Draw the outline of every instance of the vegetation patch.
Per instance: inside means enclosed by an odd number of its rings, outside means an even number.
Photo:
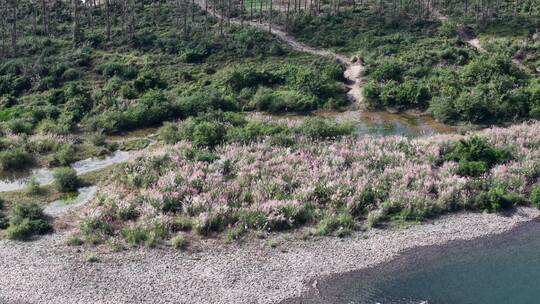
[[[44,213],[42,207],[33,203],[19,203],[14,205],[11,209],[9,217],[9,226],[7,227],[6,234],[9,239],[26,240],[35,235],[42,235],[52,231],[52,227]]]
[[[86,221],[99,223],[108,227],[106,237],[121,238],[133,246],[157,246],[180,232],[186,234],[195,233],[204,237],[222,236],[228,243],[237,240],[250,231],[283,231],[305,226],[316,226],[318,234],[344,236],[364,225],[373,226],[388,220],[420,221],[439,214],[461,209],[484,210],[498,212],[521,203],[535,203],[539,160],[530,153],[540,142],[538,124],[523,124],[505,129],[493,128],[468,136],[455,135],[412,139],[400,137],[345,137],[332,141],[314,140],[310,137],[298,136],[293,147],[276,147],[269,141],[217,145],[211,150],[216,159],[210,161],[192,156],[193,151],[201,151],[192,143],[183,141],[146,156],[130,161],[101,193],[102,199],[92,205],[95,210]],[[482,162],[485,171],[480,175],[464,171],[462,162]],[[512,146],[511,154],[505,149]]]

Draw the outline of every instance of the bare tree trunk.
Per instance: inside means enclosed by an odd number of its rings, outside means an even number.
[[[244,23],[245,6],[244,0],[240,0],[241,10],[240,8],[241,20],[241,25],[245,24]]]
[[[38,20],[37,13],[37,5],[36,0],[34,0],[31,2],[32,16],[32,31],[34,35],[37,34],[37,18]]]
[[[181,16],[180,18],[181,11],[180,0],[175,0],[175,25],[177,33],[180,28],[180,22]]]
[[[185,38],[187,38],[189,34],[188,23],[188,1],[190,0],[184,0],[184,32]]]
[[[195,0],[192,0],[191,3],[191,26],[193,29],[195,22]]]
[[[72,39],[74,43],[78,43],[80,39],[80,22],[79,17],[80,19],[79,12],[79,0],[72,0],[73,18],[73,20]]]
[[[220,35],[223,36],[223,26],[224,20],[223,16],[224,10],[224,1],[226,0],[221,0],[221,12],[220,12],[222,15],[220,19],[219,17],[220,21]]]
[[[259,17],[259,23],[262,23],[263,13],[263,0],[260,0],[260,4]]]
[[[205,23],[204,28],[205,32],[207,31],[208,17],[208,0],[205,0]]]
[[[274,1],[270,0],[270,4],[269,21],[269,32],[273,31],[272,30],[273,12],[272,13],[273,7],[273,2]]]
[[[41,1],[42,5],[42,15],[43,29],[44,35],[48,36],[49,34],[49,23],[48,10],[46,0],[43,0]]]
[[[110,41],[111,39],[111,20],[110,15],[111,11],[110,4],[110,0],[105,0],[105,4],[106,22],[106,31],[107,41]]]
[[[285,29],[287,32],[289,28],[290,8],[290,4],[291,0],[287,0],[286,18]]]
[[[17,55],[17,44],[18,36],[17,29],[18,9],[18,0],[11,0],[10,3],[12,16],[11,14],[11,43],[12,55],[15,56]]]
[[[231,24],[231,0],[228,0],[227,3],[227,25],[230,26]]]
[[[6,27],[6,23],[7,17],[6,10],[0,10],[0,42],[1,40],[0,49],[0,58],[4,58],[7,56],[6,37],[6,31],[7,33]],[[6,4],[4,0],[0,0],[0,6],[3,7],[7,7],[7,2]]]

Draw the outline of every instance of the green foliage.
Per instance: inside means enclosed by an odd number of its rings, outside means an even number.
[[[317,100],[314,96],[310,96],[293,90],[273,90],[269,88],[260,88],[254,96],[249,106],[260,111],[266,111],[274,113],[291,112],[289,111],[298,112],[305,112],[313,110],[317,108]]]
[[[67,167],[62,167],[64,168],[59,168],[55,170],[53,175],[54,177],[55,185],[58,191],[63,192],[72,192],[76,191],[80,183],[76,172],[73,168]]]
[[[267,122],[251,121],[244,125],[228,129],[226,136],[227,140],[232,141],[245,142],[249,142],[257,139],[262,137],[273,136],[280,134],[287,134],[290,132],[286,126]]]
[[[190,119],[182,124],[181,129],[181,138],[192,141],[195,145],[200,146],[214,147],[224,141],[226,132],[223,124],[219,122],[213,121],[206,121]]]
[[[491,212],[499,212],[505,209],[507,209],[515,205],[516,203],[520,202],[520,198],[516,197],[516,196],[509,193],[503,188],[495,187],[487,191],[483,191],[477,194],[473,201],[474,206],[479,209],[484,210]]]
[[[243,226],[239,225],[240,226],[231,227],[225,230],[225,238],[227,242],[232,242],[240,239],[242,235],[246,232],[245,228]]]
[[[307,118],[302,124],[299,129],[299,132],[304,135],[314,139],[329,139],[352,134],[354,131],[354,127],[352,124],[331,122],[327,120],[319,118]]]
[[[532,189],[530,196],[530,201],[532,205],[538,208],[540,208],[540,185],[535,185]]]
[[[34,178],[31,178],[26,188],[26,192],[31,195],[37,195],[41,193],[42,193],[43,190],[42,190],[40,185],[38,181]]]
[[[69,236],[66,242],[68,246],[79,246],[83,244],[84,242],[80,237],[79,235],[74,234]]]
[[[318,224],[318,231],[320,235],[327,235],[339,229],[344,229],[349,230],[353,228],[354,224],[354,220],[351,214],[344,210],[343,210],[335,214],[331,214],[324,217]]]
[[[453,148],[450,152],[445,155],[445,159],[459,162],[458,174],[465,176],[479,176],[487,172],[492,167],[497,164],[501,164],[510,160],[512,156],[509,150],[496,148],[491,145],[486,138],[475,136],[469,138],[460,140]]]
[[[85,235],[88,236],[96,234],[102,234],[106,235],[112,233],[112,227],[107,223],[101,220],[94,218],[87,218],[81,222],[80,227],[81,232]]]
[[[22,169],[30,167],[34,163],[34,159],[32,155],[26,151],[21,148],[15,148],[7,150],[3,151],[0,151],[0,169],[5,171],[10,170],[15,170]]]
[[[201,214],[197,219],[194,224],[193,228],[195,232],[201,235],[209,235],[213,232],[220,232],[224,230],[227,225],[231,222],[231,218],[224,214],[207,213],[205,214]]]
[[[170,242],[171,242],[171,246],[175,249],[180,250],[184,250],[189,246],[189,242],[187,238],[185,236],[181,235],[176,235],[178,236],[173,237]]]
[[[9,239],[25,240],[35,235],[40,235],[48,233],[52,230],[52,226],[48,221],[41,207],[34,203],[17,203],[12,208],[10,214],[9,226],[7,230],[7,235]]]
[[[144,227],[140,226],[132,227],[127,227],[122,230],[121,233],[122,236],[126,242],[133,246],[138,246],[143,245],[146,247],[155,247],[159,241],[163,240],[168,236],[168,232],[163,224],[157,222],[150,225]]]
[[[75,150],[71,144],[65,144],[61,146],[60,146],[54,155],[54,159],[57,164],[61,166],[67,166],[71,164],[75,159]]]
[[[8,227],[8,221],[6,216],[4,212],[4,206],[5,202],[1,199],[0,200],[0,230],[4,229]]]

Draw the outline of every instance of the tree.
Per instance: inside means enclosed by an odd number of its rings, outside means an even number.
[[[73,35],[72,40],[73,38],[73,43],[77,43],[80,42],[81,37],[80,24],[80,13],[79,8],[80,4],[80,0],[72,0],[73,18]]]
[[[15,56],[17,55],[17,45],[18,35],[17,30],[18,12],[18,8],[19,2],[16,0],[8,0],[8,3],[11,10],[10,23],[11,21],[11,43],[12,55]]]
[[[41,1],[42,5],[42,16],[43,28],[43,32],[45,35],[49,35],[49,22],[48,9],[46,0],[43,0]]]
[[[107,41],[110,41],[111,37],[111,22],[110,17],[111,11],[110,4],[110,0],[105,0],[105,4],[106,20],[106,29]]]

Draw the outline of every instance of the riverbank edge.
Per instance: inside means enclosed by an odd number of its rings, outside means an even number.
[[[389,277],[404,272],[416,271],[417,267],[421,267],[420,264],[425,262],[430,263],[436,263],[456,253],[471,252],[482,250],[483,246],[490,246],[491,243],[500,242],[504,242],[531,232],[531,225],[540,223],[540,216],[534,216],[529,219],[522,222],[515,222],[504,231],[491,233],[473,238],[458,238],[449,240],[445,243],[439,244],[431,244],[408,248],[403,250],[388,260],[369,266],[353,270],[328,275],[323,277],[319,277],[312,279],[306,283],[307,290],[298,297],[292,297],[280,302],[280,304],[302,304],[309,303],[313,304],[328,303],[333,303],[331,299],[336,295],[336,290],[343,291],[347,289],[340,285],[344,283],[348,286],[353,282],[357,282],[359,279]]]
[[[451,235],[446,235],[447,239],[442,239],[435,243],[430,243],[409,247],[408,244],[402,244],[405,248],[400,250],[396,253],[372,264],[354,269],[323,275],[319,275],[309,279],[304,280],[305,289],[300,295],[288,298],[279,302],[281,304],[288,304],[327,303],[325,297],[320,297],[321,291],[337,283],[331,281],[354,280],[355,276],[362,274],[369,276],[377,272],[392,273],[396,273],[400,269],[411,268],[407,265],[409,258],[416,259],[428,258],[440,259],[443,254],[439,253],[450,248],[450,251],[467,246],[477,247],[500,238],[508,238],[521,233],[526,233],[521,230],[534,221],[540,221],[540,212],[534,208],[526,207],[519,207],[499,217],[512,220],[501,222],[493,222],[496,229],[484,231],[486,234],[474,235],[467,235],[465,230]],[[459,222],[459,217],[466,213],[460,212],[462,214],[455,214],[445,215],[442,217],[453,218]],[[421,223],[420,226],[433,225],[437,225],[437,220]],[[476,215],[489,216],[493,214],[481,214],[477,213]]]
[[[65,244],[69,231],[65,231],[43,237],[32,242],[16,242],[0,239],[0,274],[0,299],[6,303],[75,303],[79,302],[92,303],[154,303],[157,299],[161,303],[296,303],[290,300],[315,291],[319,282],[333,276],[385,264],[410,249],[426,246],[442,245],[455,240],[469,240],[502,233],[540,216],[540,210],[528,207],[520,207],[507,214],[497,214],[462,212],[439,217],[419,225],[404,228],[373,229],[363,233],[358,232],[347,238],[325,237],[313,240],[303,241],[295,237],[294,233],[270,235],[266,240],[251,239],[239,244],[223,244],[215,240],[204,240],[188,253],[175,251],[170,248],[144,249],[130,249],[118,253],[102,251],[91,247],[70,247]],[[85,258],[94,253],[100,262],[90,263]],[[271,241],[278,245],[269,246]]]

